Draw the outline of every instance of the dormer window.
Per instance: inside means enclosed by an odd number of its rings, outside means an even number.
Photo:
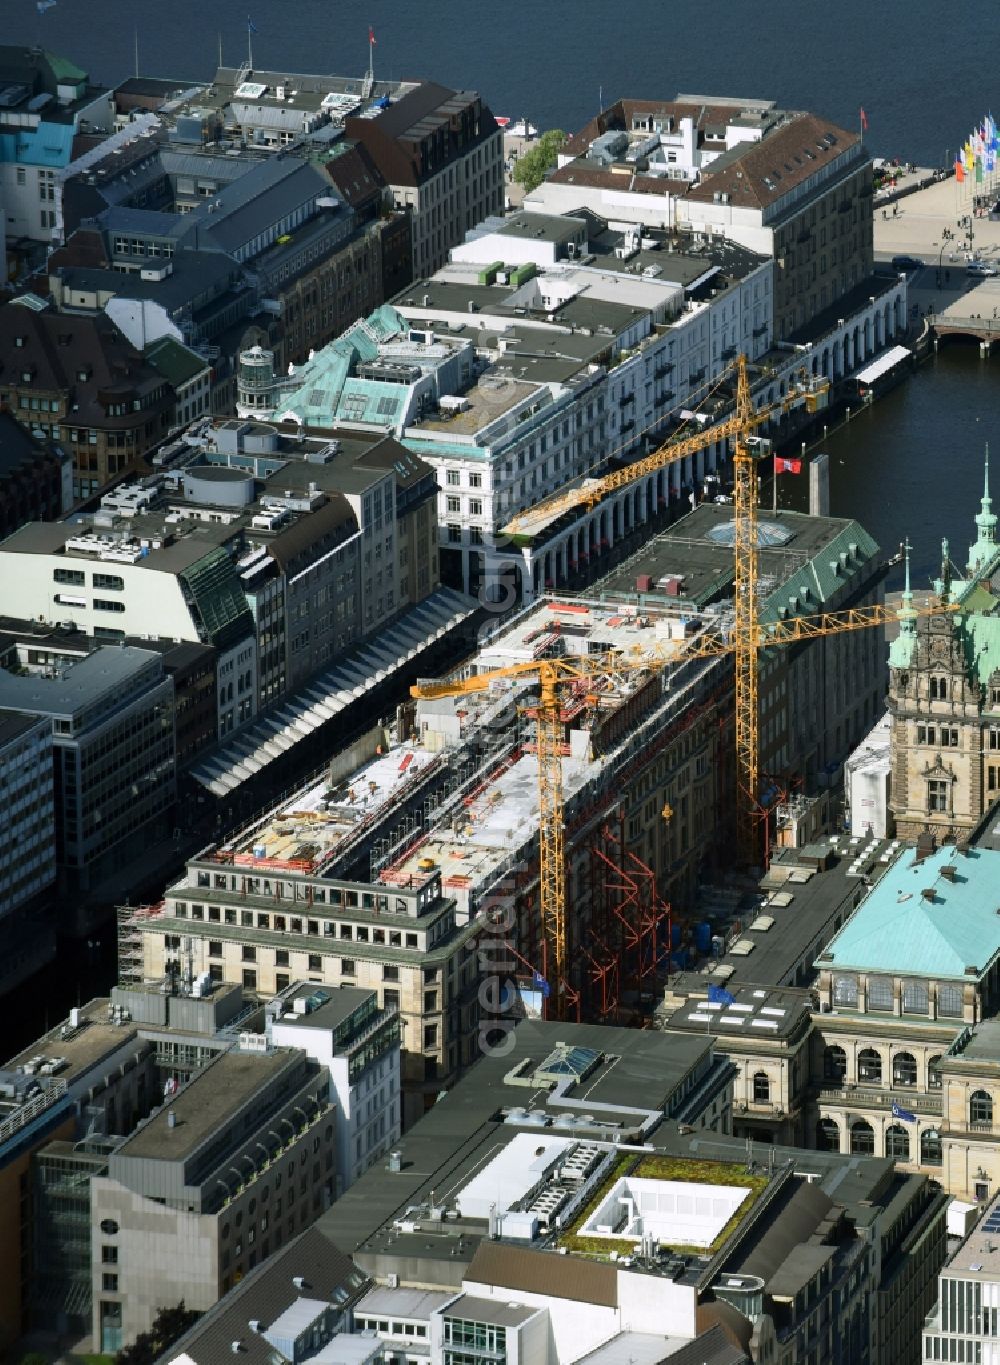
[[[17,335],[14,339],[15,348],[23,348],[26,344],[26,337],[22,335]]]

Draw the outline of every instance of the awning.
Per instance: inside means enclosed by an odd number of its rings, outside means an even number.
[[[476,601],[445,587],[410,609],[370,643],[363,644],[333,668],[313,678],[291,697],[284,698],[213,752],[201,758],[190,770],[193,778],[218,797],[225,796],[378,685],[395,670],[410,661],[478,610]]]
[[[902,361],[912,357],[912,353],[908,348],[898,345],[889,349],[864,369],[856,373],[854,377],[858,383],[867,385],[871,384]]]

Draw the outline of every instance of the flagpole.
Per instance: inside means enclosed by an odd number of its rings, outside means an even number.
[[[218,62],[220,70],[223,66],[223,43],[221,30],[218,34]]]
[[[134,53],[135,77],[139,78],[139,49],[138,28],[136,24],[134,31]]]
[[[251,22],[248,17],[248,27],[247,31],[248,41],[248,63],[251,74],[253,69],[252,36],[253,31]]]

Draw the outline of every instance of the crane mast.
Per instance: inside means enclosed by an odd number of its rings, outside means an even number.
[[[758,563],[757,486],[756,463],[749,446],[749,436],[754,424],[754,414],[745,357],[740,355],[737,365],[736,424],[738,429],[734,455],[734,506],[735,596],[734,610],[736,759],[737,763],[737,842],[742,859],[750,866],[756,862],[756,813],[759,790],[757,595]]]

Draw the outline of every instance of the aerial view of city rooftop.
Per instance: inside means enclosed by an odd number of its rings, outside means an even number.
[[[920,74],[937,16],[899,1],[810,45],[773,3],[739,18],[732,52],[697,36],[705,17],[640,8],[626,67],[617,16],[594,7],[537,48],[473,15],[416,26],[397,4],[338,26],[336,56],[305,0],[280,15],[217,12],[217,62],[188,0],[157,25],[83,22],[70,0],[12,0],[0,71],[0,772],[7,832],[0,864],[0,993],[9,1034],[0,1098],[0,1359],[26,1365],[504,1365],[875,1365],[1000,1360],[1000,539],[990,486],[991,351],[1000,334],[1000,141],[985,64],[969,64],[946,106]]]

